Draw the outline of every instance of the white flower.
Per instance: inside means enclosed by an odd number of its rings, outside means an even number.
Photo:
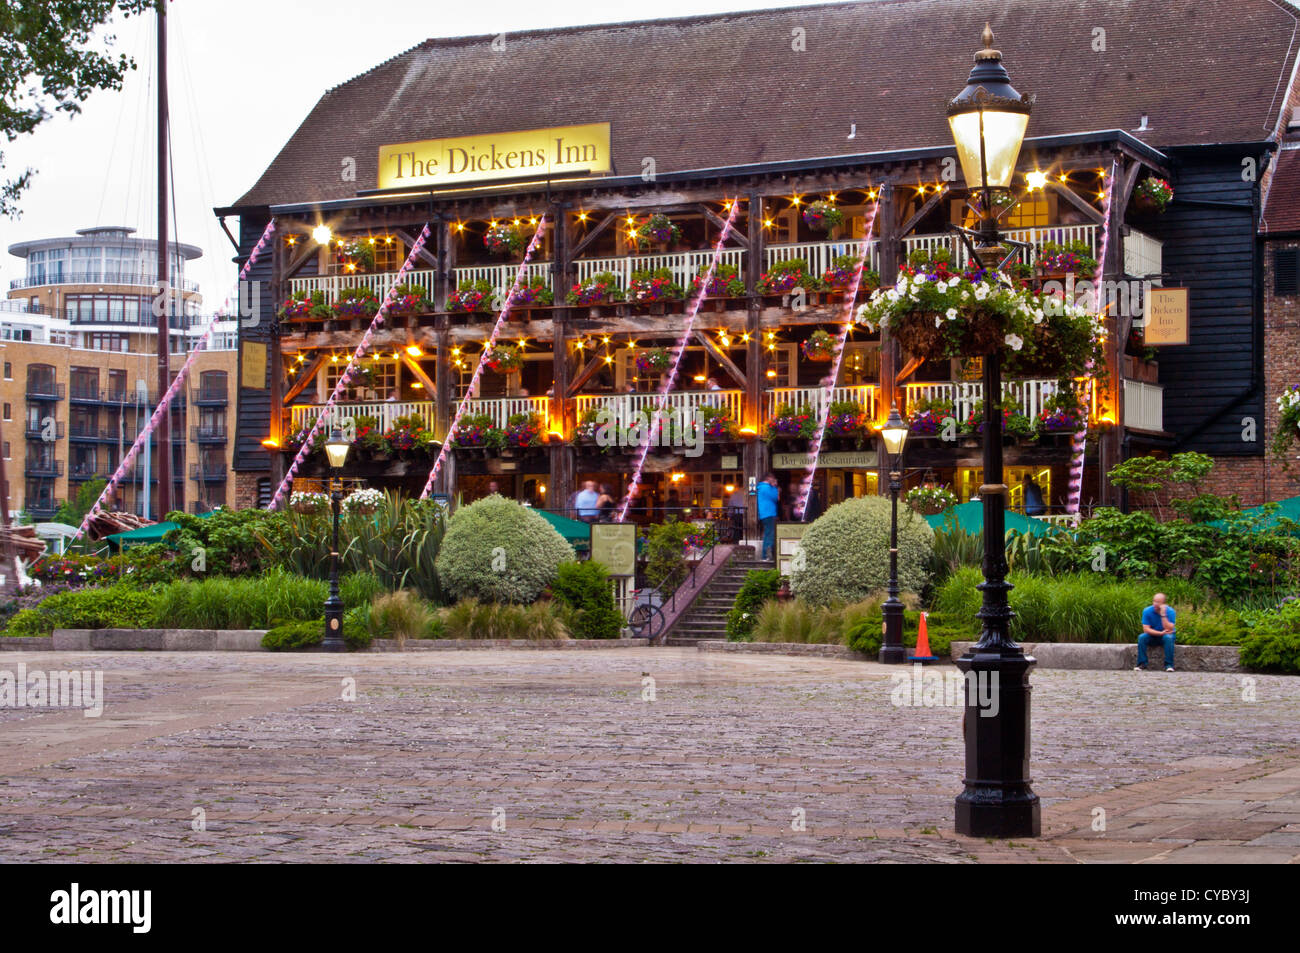
[[[955,320],[958,315],[957,308],[949,308],[945,313],[948,320]]]
[[[963,289],[961,293],[961,299],[964,301],[969,301],[971,297],[971,294],[969,290]]]
[[[1005,343],[1015,351],[1019,351],[1023,346],[1023,339],[1017,335],[1013,334],[1008,334],[1005,338]]]
[[[947,282],[943,281],[938,281],[935,286],[937,291],[942,292],[940,293],[948,291],[948,286]]]
[[[941,327],[942,323],[942,319],[936,315],[935,318],[935,322],[936,328]]]
[[[974,289],[974,295],[976,300],[983,301],[988,297],[989,291],[988,287],[983,284],[977,284]]]

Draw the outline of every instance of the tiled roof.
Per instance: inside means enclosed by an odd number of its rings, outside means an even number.
[[[610,121],[615,174],[639,174],[643,157],[654,157],[659,172],[950,145],[943,105],[962,88],[988,15],[1015,87],[1038,96],[1028,135],[1043,136],[1108,129],[1128,130],[1156,148],[1181,144],[1260,141],[1274,130],[1292,74],[1297,13],[1280,0],[1010,0],[996,4],[954,0],[883,0],[508,34],[502,52],[492,50],[492,36],[429,40],[326,93],[238,206],[344,199],[375,186],[379,146],[415,140]],[[351,155],[358,165],[355,183],[341,180],[340,162]],[[1150,129],[1136,133],[1142,113]],[[806,50],[795,50],[800,29]]]
[[[1265,209],[1261,219],[1261,233],[1271,234],[1300,232],[1300,148],[1290,148],[1278,153]]]

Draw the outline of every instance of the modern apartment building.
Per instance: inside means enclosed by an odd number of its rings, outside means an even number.
[[[11,281],[7,300],[0,303],[0,422],[11,512],[47,520],[85,481],[112,475],[157,405],[156,241],[134,237],[130,227],[80,229],[76,235],[11,244],[8,253],[24,261],[24,275]],[[222,324],[196,362],[183,395],[172,403],[171,414],[173,506],[200,513],[227,501],[229,450],[227,419],[235,378],[234,321]],[[197,284],[184,278],[185,263],[203,254],[196,246],[176,243],[171,248],[170,342],[174,376],[207,324]],[[143,453],[110,504],[115,508],[158,518],[158,447],[153,444],[146,463]]]

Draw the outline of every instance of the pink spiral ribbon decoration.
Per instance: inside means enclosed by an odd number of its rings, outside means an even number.
[[[844,306],[844,324],[837,337],[832,367],[828,384],[823,389],[817,429],[810,446],[810,459],[800,489],[795,515],[802,520],[816,473],[818,457],[829,418],[830,398],[841,368],[848,335],[854,320],[854,309],[872,238],[879,201],[872,206],[866,219],[863,238],[859,246],[859,252],[850,288],[846,295]]]
[[[278,487],[267,509],[274,510],[278,507],[303,462],[311,451],[315,439],[339,398],[347,389],[376,332],[383,325],[386,315],[397,297],[396,290],[413,267],[430,234],[430,226],[426,223],[413,245],[410,254],[394,277],[380,307],[351,357],[328,400],[322,407],[296,456]]]
[[[527,266],[540,242],[547,224],[544,214],[528,246],[523,260],[518,267],[514,281],[507,295],[498,318],[481,354],[470,383],[454,414],[420,497],[422,500],[428,498],[452,444],[460,421],[480,379],[487,361],[512,309],[514,296],[522,286],[525,279]]]
[[[624,522],[631,502],[638,490],[648,450],[661,423],[670,392],[677,379],[682,358],[693,330],[694,321],[721,259],[724,244],[729,236],[738,211],[740,202],[738,198],[731,202],[730,211],[715,245],[708,269],[699,286],[698,292],[690,299],[682,335],[674,349],[672,364],[660,387],[656,407],[647,432],[641,444],[638,460],[616,519],[620,523]],[[751,208],[749,215],[755,214]]]
[[[87,513],[74,536],[68,542],[69,546],[85,532],[95,517],[104,511],[102,507],[125,477],[145,443],[157,427],[175,395],[180,392],[193,364],[199,353],[205,350],[217,323],[228,318],[233,294],[227,294],[221,307],[211,319],[152,414],[94,504]],[[235,286],[235,295],[272,236],[276,223],[274,218],[269,222],[239,273]]]

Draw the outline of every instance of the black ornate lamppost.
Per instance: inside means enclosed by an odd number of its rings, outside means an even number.
[[[907,655],[902,639],[904,606],[899,598],[898,565],[898,505],[901,486],[901,457],[909,430],[908,424],[901,419],[895,404],[881,433],[890,469],[891,522],[890,539],[890,574],[887,600],[882,604],[883,636],[878,660],[886,665],[906,663]]]
[[[343,652],[346,648],[342,633],[343,615],[343,605],[339,591],[338,554],[341,492],[335,487],[335,474],[343,468],[350,446],[340,429],[335,427],[325,445],[329,466],[329,486],[332,514],[332,544],[331,548],[330,591],[325,604],[325,632],[322,650],[329,652]]]
[[[955,829],[961,835],[990,837],[1039,836],[1040,805],[1029,775],[1030,729],[1030,670],[1035,663],[1009,636],[1010,611],[1004,539],[1007,487],[1004,483],[1001,432],[1001,356],[994,352],[984,357],[983,382],[984,393],[983,484],[979,490],[984,515],[984,549],[980,640],[956,663],[967,676],[964,727],[966,754],[964,791],[956,797]],[[975,233],[960,229],[980,265],[990,270],[1004,266],[1010,259],[998,233],[992,193],[1009,189],[1034,99],[1020,94],[1011,85],[999,51],[992,49],[993,34],[987,24],[966,86],[947,108],[949,122],[968,188],[981,189],[979,228]],[[997,708],[980,709],[981,695],[987,702],[995,695]]]

